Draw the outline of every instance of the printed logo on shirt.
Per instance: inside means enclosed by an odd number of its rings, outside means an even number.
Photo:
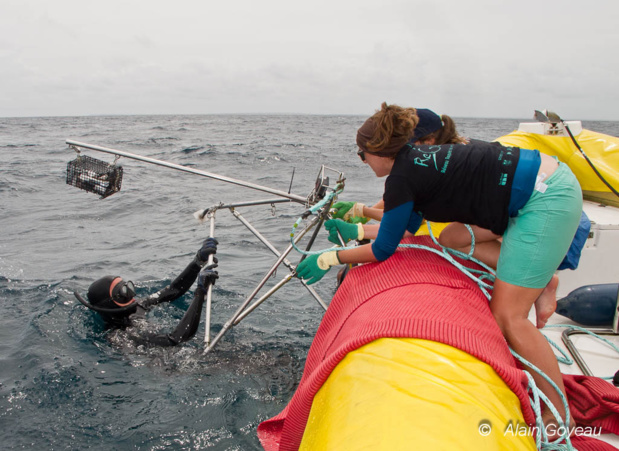
[[[501,162],[502,166],[507,167],[511,166],[514,162],[513,160],[516,155],[513,147],[506,147],[500,151],[498,157],[498,161]],[[501,173],[499,180],[499,186],[506,186],[508,179],[508,173]]]
[[[506,147],[500,151],[498,156],[498,160],[505,166],[509,166],[513,164],[513,158],[515,157],[514,148],[512,147]]]
[[[434,145],[419,147],[414,147],[411,149],[421,155],[414,157],[414,164],[423,167],[432,167],[438,172],[445,173],[449,164],[453,150],[453,144],[451,145]],[[443,163],[440,169],[438,160],[439,152],[441,154],[445,153]]]

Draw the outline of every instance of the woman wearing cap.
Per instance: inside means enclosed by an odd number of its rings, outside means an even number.
[[[490,308],[501,330],[512,349],[541,370],[565,393],[557,361],[546,339],[528,319],[529,310],[535,304],[539,322],[545,322],[555,306],[553,275],[568,250],[580,219],[582,208],[582,195],[579,183],[567,166],[538,151],[477,142],[466,145],[457,144],[422,146],[409,144],[417,123],[413,109],[383,104],[382,108],[365,122],[356,135],[360,158],[374,171],[377,177],[386,177],[384,197],[385,211],[380,225],[350,224],[336,218],[324,223],[330,234],[330,240],[335,241],[339,233],[346,240],[375,238],[374,243],[340,251],[332,251],[308,257],[297,266],[297,275],[311,283],[317,281],[333,266],[339,264],[383,261],[392,255],[406,232],[415,234],[423,218],[441,222],[458,222],[475,225],[503,237],[502,245],[494,249],[500,253]],[[565,419],[565,413],[560,396],[544,378],[533,372],[536,384],[548,397]],[[551,412],[547,409],[542,413],[546,422],[553,421]]]
[[[447,144],[465,144],[471,142],[476,142],[476,140],[471,140],[458,134],[455,123],[451,117],[447,115],[439,115],[429,109],[415,108],[415,116],[419,119],[409,143],[422,145]],[[381,220],[384,208],[384,203],[382,199],[370,207],[358,202],[338,202],[333,205],[332,217],[342,219],[352,223],[365,223],[370,219]]]
[[[176,328],[170,334],[137,333],[137,329],[128,335],[138,344],[162,346],[173,346],[191,339],[195,334],[199,326],[204,299],[209,286],[214,284],[219,274],[213,269],[218,265],[215,258],[213,264],[204,267],[210,255],[215,255],[217,248],[217,241],[213,238],[207,238],[195,257],[178,277],[168,286],[143,300],[138,300],[134,297],[136,293],[133,283],[118,276],[106,276],[96,281],[90,285],[87,295],[88,301],[84,300],[78,292],[74,293],[77,299],[83,304],[92,310],[98,313],[109,327],[126,328],[134,325],[145,318],[146,314],[153,306],[166,302],[174,301],[186,293],[198,278],[198,285],[194,293],[194,299]]]

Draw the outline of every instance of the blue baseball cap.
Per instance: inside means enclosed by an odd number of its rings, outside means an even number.
[[[419,118],[419,122],[415,128],[413,137],[410,139],[413,143],[432,133],[439,130],[443,127],[443,123],[441,117],[431,110],[427,109],[416,108],[416,113]]]

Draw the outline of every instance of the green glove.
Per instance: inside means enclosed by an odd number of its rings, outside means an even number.
[[[355,224],[360,223],[364,224],[368,222],[370,218],[366,218],[362,215],[364,204],[360,203],[352,202],[337,202],[332,206],[331,213],[332,217],[336,219],[341,219],[347,222]]]
[[[340,219],[333,219],[325,221],[325,228],[328,230],[329,234],[328,240],[333,243],[340,245],[341,243],[337,232],[342,236],[344,243],[346,243],[352,240],[363,239],[364,235],[362,224],[353,224],[343,221]]]
[[[367,223],[370,219],[371,218],[361,217],[352,217],[347,221],[353,224],[363,224]]]
[[[340,264],[336,251],[331,251],[318,255],[311,255],[307,257],[297,266],[296,271],[298,277],[305,280],[308,285],[310,285],[320,280],[329,270],[331,266]]]

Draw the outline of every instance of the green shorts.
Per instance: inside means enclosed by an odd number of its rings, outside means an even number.
[[[582,211],[582,193],[580,184],[567,165],[559,162],[559,166],[545,182],[548,187],[544,193],[534,190],[529,200],[518,212],[516,217],[510,218],[508,226],[504,234],[497,269],[497,278],[510,284],[530,288],[542,288],[546,286],[568,251],[578,226]]]

